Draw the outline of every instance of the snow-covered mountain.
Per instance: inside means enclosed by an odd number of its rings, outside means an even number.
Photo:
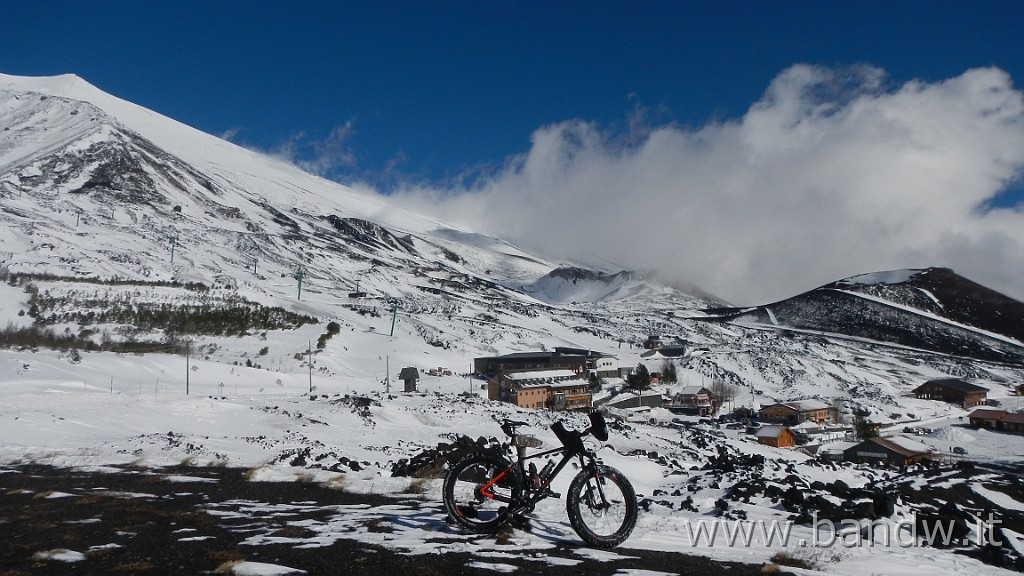
[[[380,368],[366,363],[392,354],[396,365],[469,366],[475,356],[567,346],[611,352],[627,367],[641,361],[634,345],[652,334],[673,334],[709,353],[687,360],[694,375],[723,377],[749,393],[750,401],[855,395],[881,412],[911,384],[939,374],[1012,381],[1022,356],[1021,305],[939,269],[849,279],[773,305],[744,310],[724,309],[713,297],[660,284],[651,274],[551,262],[479,231],[459,229],[393,205],[388,198],[321,179],[275,159],[242,148],[105,93],[77,77],[27,78],[0,75],[0,273],[9,280],[3,310],[11,329],[45,328],[60,336],[64,346],[108,348],[115,341],[180,348],[186,335],[212,358],[227,362],[276,363],[279,370],[300,369],[310,360],[301,353],[318,340],[316,366],[326,374],[365,378]],[[346,331],[389,335],[388,341],[331,341],[333,334]],[[256,334],[267,343],[257,346],[243,339]],[[396,346],[398,337],[410,339],[413,345]],[[324,324],[338,324],[325,337]]]
[[[717,309],[712,312],[734,322],[794,329],[885,342],[947,354],[997,361],[1020,363],[1024,358],[1024,304],[962,277],[947,268],[930,268],[921,270],[901,270],[861,275],[838,281],[797,296],[773,304],[747,309]]]

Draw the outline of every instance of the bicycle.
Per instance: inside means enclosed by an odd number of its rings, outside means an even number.
[[[581,468],[569,485],[566,502],[567,514],[572,528],[587,543],[596,547],[609,548],[617,546],[627,539],[634,528],[638,515],[638,506],[634,489],[628,479],[619,471],[603,464],[594,451],[584,444],[583,439],[587,434],[603,442],[609,437],[603,415],[597,412],[589,414],[591,426],[583,431],[569,430],[559,421],[550,427],[562,444],[560,447],[526,456],[526,448],[541,448],[542,442],[533,436],[519,434],[517,429],[527,423],[502,419],[501,428],[512,441],[502,449],[491,449],[468,454],[450,468],[443,482],[443,501],[449,517],[459,526],[478,533],[492,533],[516,518],[533,512],[539,502],[549,497],[560,498],[551,488],[552,481],[573,459],[578,459]],[[538,471],[535,463],[529,461],[548,457],[547,465]],[[513,446],[517,449],[515,461],[508,457]],[[550,456],[562,455],[557,464]]]

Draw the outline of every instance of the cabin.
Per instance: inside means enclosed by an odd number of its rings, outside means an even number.
[[[672,398],[669,408],[673,413],[703,416],[710,415],[714,410],[711,393],[708,389],[702,386],[688,386],[683,388],[676,394]]]
[[[1017,433],[1024,433],[1024,414],[1014,413],[1008,412],[1004,410],[982,409],[977,409],[968,416],[970,425],[976,428],[983,428],[993,430]]]
[[[488,380],[488,399],[505,402],[524,408],[558,410],[590,410],[592,406],[592,394],[588,391],[589,383],[573,370],[541,370],[520,372],[502,372]]]
[[[404,392],[417,392],[417,382],[420,378],[418,370],[414,367],[406,367],[401,370],[398,378],[404,382]]]
[[[789,425],[794,425],[809,421],[820,424],[831,420],[832,406],[822,401],[813,399],[795,401],[779,403],[762,406],[759,412],[759,419],[766,422],[774,422]]]
[[[796,443],[796,437],[792,430],[786,426],[763,426],[756,432],[756,437],[759,444],[782,448],[793,447]]]
[[[966,408],[985,403],[989,389],[954,378],[945,378],[927,381],[912,391],[916,398],[939,400],[949,403],[956,404]]]
[[[900,468],[904,468],[912,464],[927,461],[932,458],[932,451],[927,445],[907,437],[897,435],[890,437],[876,437],[870,438],[843,450],[843,460],[852,462],[876,464],[886,463]]]

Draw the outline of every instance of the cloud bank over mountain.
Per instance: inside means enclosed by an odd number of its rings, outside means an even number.
[[[1018,299],[1024,299],[1024,204],[1006,198],[1019,197],[1024,171],[1024,96],[1005,72],[995,68],[974,69],[940,82],[914,81],[892,86],[883,70],[869,66],[835,69],[800,64],[782,71],[742,117],[711,122],[698,127],[630,122],[628,133],[613,132],[583,120],[569,120],[535,130],[529,150],[471,186],[408,185],[393,194],[403,205],[562,256],[595,255],[629,269],[658,269],[667,277],[691,282],[740,306],[784,298],[844,276],[870,271],[912,267],[945,266]]]

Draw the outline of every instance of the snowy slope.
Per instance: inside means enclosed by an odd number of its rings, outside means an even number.
[[[927,378],[951,374],[992,382],[1013,381],[1017,370],[948,355],[930,355],[920,342],[903,342],[875,311],[884,308],[915,321],[895,325],[907,335],[936,323],[982,357],[1001,361],[1016,348],[1012,336],[997,338],[961,316],[949,317],[953,303],[929,312],[894,289],[922,275],[915,271],[846,280],[811,294],[852,295],[841,305],[805,306],[801,297],[731,317],[732,323],[707,322],[718,317],[700,312],[716,304],[658,284],[646,275],[553,264],[496,238],[460,230],[389,205],[387,198],[347,188],[221,140],[107,94],[76,77],[28,78],[0,76],[0,165],[0,273],[19,275],[20,302],[8,304],[9,319],[21,327],[36,306],[35,324],[85,338],[180,343],[180,326],[120,326],[109,318],[110,301],[193,312],[218,306],[240,308],[277,307],[316,320],[292,330],[253,329],[257,342],[201,333],[190,336],[207,354],[224,362],[270,364],[283,371],[301,371],[307,363],[302,353],[323,336],[326,322],[337,321],[342,332],[316,351],[316,365],[327,374],[366,378],[393,353],[395,365],[443,366],[463,370],[477,356],[569,346],[619,354],[622,367],[640,362],[635,345],[651,334],[677,334],[693,346],[715,352],[686,362],[698,378],[716,377],[733,383],[751,403],[773,399],[849,397],[881,415],[888,413],[906,391]],[[794,337],[775,328],[799,328],[808,332],[843,334],[841,327],[827,322],[833,314],[846,314],[864,329],[852,341]],[[944,293],[932,287],[933,298],[919,297],[927,304]],[[393,346],[398,339],[412,338],[411,346]],[[354,334],[372,334],[374,338],[351,341]],[[899,345],[878,351],[875,342]],[[1006,302],[994,314],[1010,314]]]
[[[425,376],[422,394],[384,393],[377,382],[314,373],[310,395],[307,375],[233,366],[198,358],[192,359],[191,390],[185,395],[185,358],[155,355],[141,357],[88,353],[76,364],[54,352],[0,351],[4,396],[0,404],[1,462],[29,462],[114,472],[113,465],[158,469],[168,465],[249,467],[253,480],[318,481],[350,491],[425,499],[430,513],[395,505],[386,520],[402,538],[365,541],[413,554],[469,551],[485,559],[496,554],[531,555],[576,542],[560,500],[545,501],[537,510],[534,531],[514,530],[509,547],[491,537],[475,537],[443,523],[439,479],[420,479],[394,474],[402,464],[463,435],[471,439],[501,436],[496,419],[521,419],[549,447],[558,442],[547,426],[557,418],[581,428],[582,416],[521,410],[468,395],[465,378]],[[810,523],[798,520],[795,491],[839,505],[853,501],[836,496],[846,490],[876,493],[881,485],[905,493],[880,525],[891,527],[929,509],[928,499],[911,497],[937,486],[969,490],[974,496],[959,503],[968,509],[994,503],[1009,511],[1024,510],[1012,476],[986,468],[983,475],[960,477],[952,468],[938,475],[917,470],[905,475],[850,466],[823,465],[801,453],[762,446],[740,431],[714,430],[701,426],[682,431],[668,425],[671,413],[654,411],[655,425],[635,424],[613,428],[609,441],[597,447],[604,462],[623,471],[638,490],[643,510],[634,533],[621,550],[607,552],[612,558],[633,548],[693,553],[730,561],[763,563],[782,550],[811,561],[827,574],[912,574],[926,565],[929,574],[953,576],[977,570],[989,575],[1010,573],[961,554],[920,545],[885,545],[882,536],[855,546],[827,545],[833,525],[814,533]],[[942,433],[922,441],[944,451],[952,443],[1004,463],[1024,463],[1024,438],[942,426]],[[293,544],[318,546],[336,539],[365,539],[374,535],[349,529],[351,521],[343,515]],[[554,490],[565,493],[572,470],[554,483]],[[1008,529],[1002,536],[1012,546],[1024,541]],[[748,530],[748,537],[730,537],[729,530]],[[252,501],[246,505],[254,515],[262,504]],[[770,539],[760,528],[780,530]]]
[[[946,354],[1019,364],[1024,358],[1024,304],[968,280],[948,269],[931,268],[920,270],[900,270],[862,275],[842,280],[776,303],[744,310],[718,309],[711,311],[714,316],[735,322],[793,329],[879,341]]]

